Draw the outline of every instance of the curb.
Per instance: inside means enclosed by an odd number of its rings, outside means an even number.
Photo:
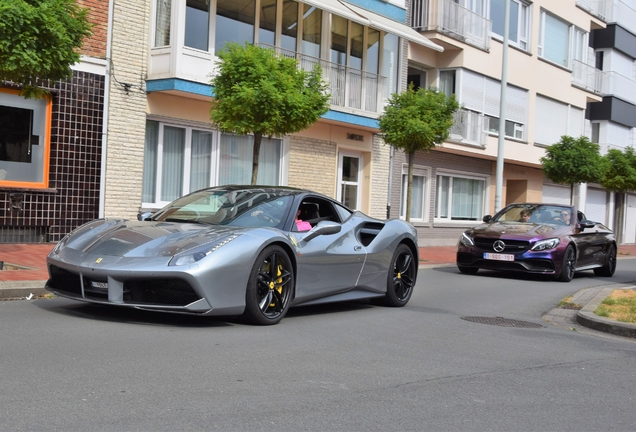
[[[636,324],[624,323],[598,316],[594,312],[604,299],[608,297],[615,289],[622,289],[617,287],[609,287],[603,289],[577,313],[576,320],[579,324],[592,329],[625,337],[636,338]]]
[[[32,294],[35,296],[47,294],[47,292],[44,287],[47,281],[45,280],[38,280],[36,281],[8,281],[0,282],[0,300],[20,298],[25,298]]]

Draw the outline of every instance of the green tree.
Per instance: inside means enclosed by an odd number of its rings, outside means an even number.
[[[570,200],[572,201],[573,191],[574,184],[580,183],[599,182],[603,179],[605,171],[605,161],[600,154],[599,149],[599,145],[590,141],[587,137],[583,136],[576,138],[569,136],[562,136],[559,142],[547,147],[545,156],[541,157],[540,161],[543,167],[544,173],[547,178],[559,184],[570,184],[571,192]]]
[[[410,221],[412,194],[413,167],[415,152],[422,150],[431,151],[436,145],[441,144],[448,138],[450,129],[453,124],[453,115],[460,106],[453,95],[449,97],[437,90],[430,88],[420,88],[415,91],[411,84],[404,93],[396,93],[391,96],[379,120],[379,127],[384,136],[385,142],[405,152],[408,156],[408,175],[406,213],[406,220]]]
[[[636,154],[633,148],[627,147],[624,152],[616,149],[610,149],[607,154],[603,156],[605,163],[605,169],[603,177],[599,182],[606,190],[617,192],[624,192],[636,190]]]
[[[78,62],[80,58],[79,50],[85,38],[90,36],[92,27],[88,20],[88,9],[79,7],[74,0],[1,0],[0,5],[0,80],[13,82],[22,86],[21,94],[26,97],[40,97],[49,92],[38,85],[38,80],[61,80],[69,78],[72,74],[70,66]]]
[[[257,180],[260,149],[262,137],[280,136],[301,131],[317,121],[321,115],[328,111],[330,96],[322,79],[321,69],[318,65],[311,71],[302,70],[295,59],[279,56],[275,51],[248,44],[242,46],[232,42],[219,52],[218,74],[210,81],[215,89],[215,97],[210,112],[211,121],[223,132],[245,135],[252,133],[254,137],[251,184],[256,184]]]
[[[603,157],[605,164],[605,170],[604,175],[599,183],[606,189],[617,193],[617,221],[623,220],[623,216],[625,211],[626,197],[626,192],[636,190],[636,154],[633,148],[629,147],[622,151],[615,149],[611,149]],[[616,224],[616,232],[617,238],[622,237],[622,224]]]

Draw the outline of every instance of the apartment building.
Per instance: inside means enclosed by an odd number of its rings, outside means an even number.
[[[19,95],[20,87],[12,83],[0,82],[0,242],[9,243],[58,241],[73,228],[97,216],[99,211],[100,181],[107,64],[106,58],[109,6],[108,1],[90,0],[77,0],[80,5],[90,8],[89,20],[93,23],[93,35],[84,45],[80,63],[72,67],[72,78],[66,81],[41,83],[52,95],[45,99],[26,99]]]
[[[610,148],[623,148],[634,145],[636,121],[635,89],[636,6],[634,0],[510,0],[506,97],[504,106],[505,136],[503,153],[502,204],[521,201],[569,203],[571,199],[591,219],[600,221],[619,231],[621,242],[636,242],[636,196],[628,195],[625,216],[618,219],[616,194],[605,191],[598,184],[578,185],[572,194],[569,186],[552,184],[543,174],[539,160],[546,146],[558,142],[562,135],[585,136],[600,144],[603,152]],[[414,204],[410,214],[412,223],[417,226],[422,244],[454,244],[460,231],[479,222],[483,215],[494,212],[496,185],[504,38],[504,0],[410,0],[410,25],[433,42],[444,47],[444,52],[425,51],[414,45],[409,45],[408,80],[418,86],[434,86],[448,94],[455,94],[461,105],[449,140],[436,150],[418,154],[415,161]],[[404,217],[406,157],[397,151],[392,159],[391,206],[396,216]]]
[[[259,163],[259,184],[292,186],[312,189],[338,199],[350,207],[378,217],[385,217],[389,190],[389,149],[378,136],[377,120],[389,95],[405,88],[409,43],[424,52],[442,52],[443,48],[411,28],[406,20],[408,5],[404,0],[374,1],[304,0],[133,0],[114,2],[112,60],[114,72],[111,82],[103,204],[105,216],[135,217],[139,210],[155,211],[179,196],[204,187],[225,184],[249,184],[251,177],[252,137],[220,133],[209,121],[209,112],[214,90],[209,83],[217,61],[216,53],[229,42],[256,44],[274,49],[282,55],[296,58],[304,69],[320,63],[331,94],[330,109],[315,125],[297,134],[263,140]]]

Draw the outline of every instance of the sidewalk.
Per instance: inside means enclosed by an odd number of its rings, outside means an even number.
[[[3,262],[4,270],[0,270],[0,300],[14,298],[24,298],[32,294],[36,296],[45,294],[44,286],[48,277],[46,265],[46,257],[56,244],[50,243],[44,244],[0,244],[0,261]],[[555,308],[544,316],[545,321],[568,328],[575,328],[576,322],[586,327],[610,333],[636,337],[636,325],[618,323],[594,315],[593,311],[604,298],[615,288],[595,287],[582,290],[575,294],[573,301],[583,306],[583,310],[575,311]],[[455,265],[456,246],[419,247],[420,268],[431,268]],[[636,244],[618,246],[618,259],[631,257],[636,258]]]

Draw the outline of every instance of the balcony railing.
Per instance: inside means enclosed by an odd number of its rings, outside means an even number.
[[[599,143],[599,153],[603,156],[607,154],[610,149],[618,150],[624,152],[626,151],[628,147],[632,147],[633,148],[631,144],[626,145],[628,146],[610,143]]]
[[[451,0],[413,0],[411,14],[411,26],[417,30],[426,31],[437,31],[461,41],[485,50],[489,49],[491,29],[491,21]]]
[[[604,72],[582,62],[575,60],[573,62],[572,77],[572,83],[576,86],[599,95],[606,96],[611,95],[619,98],[629,103],[636,104],[636,82],[625,76],[613,71]]]
[[[576,0],[576,5],[585,10],[592,15],[606,22],[610,22],[612,16],[612,12],[614,0]]]
[[[589,65],[578,60],[573,60],[572,69],[572,84],[595,94],[602,94],[603,80],[603,72],[597,69],[593,66]]]
[[[601,94],[608,97],[609,95],[617,97],[629,103],[636,104],[636,82],[630,78],[613,71],[608,72],[603,72],[603,76],[601,90]]]
[[[330,104],[334,107],[346,108],[376,114],[384,107],[382,103],[386,93],[386,77],[327,61],[314,57],[266,44],[260,44],[262,47],[272,49],[282,56],[297,59],[300,66],[305,70],[312,70],[317,63],[321,68],[323,76],[329,84],[329,90],[331,94]]]
[[[453,141],[478,145],[485,146],[487,142],[487,132],[489,124],[489,118],[479,113],[463,109],[458,109],[454,115],[454,122],[450,132],[450,140]]]

